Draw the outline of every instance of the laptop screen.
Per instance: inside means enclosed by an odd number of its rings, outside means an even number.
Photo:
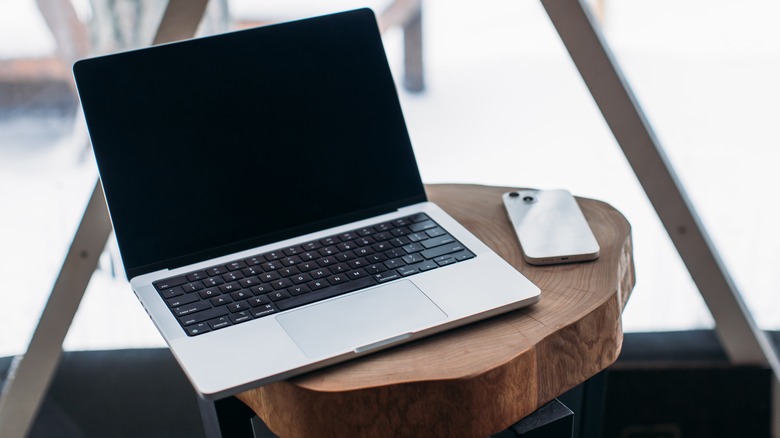
[[[79,61],[74,72],[114,227],[128,278],[158,269],[175,267],[386,212],[426,199],[373,12],[362,10],[226,34]]]

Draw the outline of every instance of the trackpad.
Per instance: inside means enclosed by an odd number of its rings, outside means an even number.
[[[279,315],[276,319],[293,339],[307,357],[316,358],[347,352],[351,350],[364,351],[375,345],[381,345],[402,339],[412,332],[446,318],[446,314],[410,281],[401,281],[339,298],[329,301]]]

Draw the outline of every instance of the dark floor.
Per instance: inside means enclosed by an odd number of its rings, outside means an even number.
[[[589,435],[622,438],[733,437],[769,437],[771,373],[767,369],[730,366],[712,331],[691,331],[687,332],[626,334],[622,356],[602,377],[606,380],[602,422],[589,422]],[[163,349],[129,350],[66,353],[30,437],[202,437],[204,432],[196,395],[168,351]],[[562,398],[575,412],[575,419],[583,420],[583,415],[577,416],[578,407],[571,395]],[[11,359],[0,357],[0,380],[4,379]],[[593,405],[584,408],[588,413],[584,421],[593,420]],[[780,335],[774,333],[777,346]],[[603,429],[594,431],[594,425]]]

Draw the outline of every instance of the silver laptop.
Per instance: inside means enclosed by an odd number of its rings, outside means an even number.
[[[73,68],[125,271],[133,289],[197,391],[206,399],[216,399],[534,303],[541,291],[433,203],[427,201],[373,12],[365,9],[82,60]]]

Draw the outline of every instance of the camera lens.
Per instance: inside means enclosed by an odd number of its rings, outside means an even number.
[[[519,197],[519,193],[517,192],[511,192],[509,195],[510,197],[515,198]]]
[[[525,196],[524,198],[523,196],[523,201],[527,202],[531,202],[535,200],[534,199],[532,196]]]

